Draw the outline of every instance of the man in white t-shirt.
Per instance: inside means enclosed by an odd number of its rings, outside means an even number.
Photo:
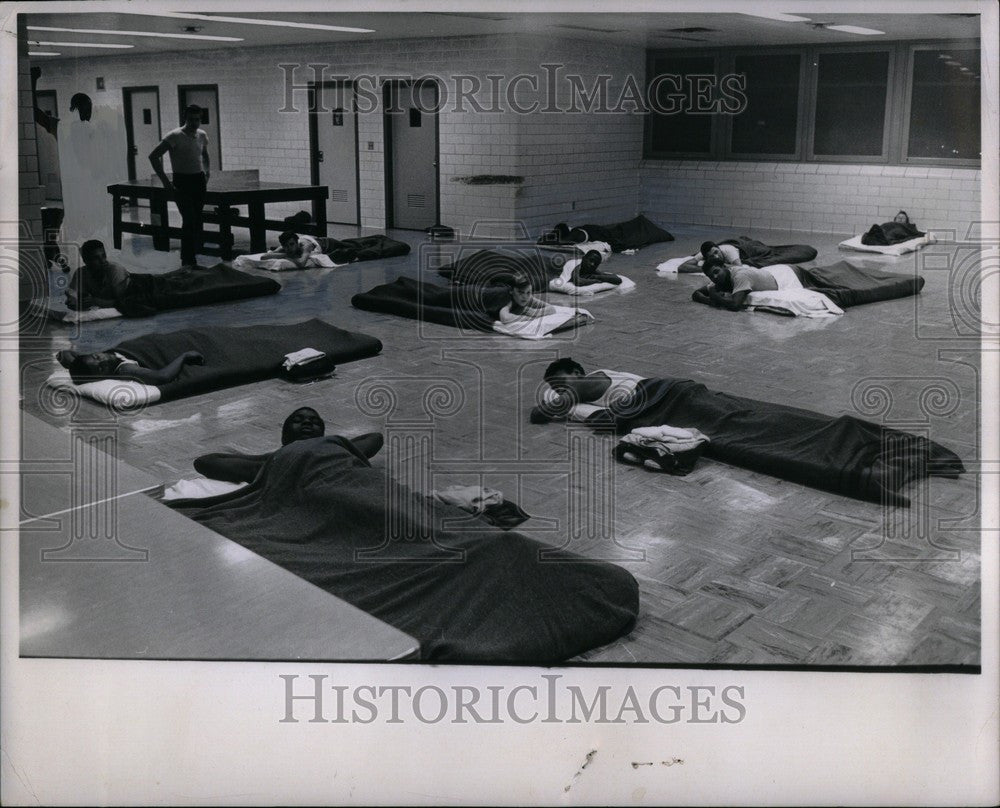
[[[761,291],[775,291],[779,289],[779,284],[770,268],[758,268],[745,266],[735,267],[727,267],[722,260],[713,256],[704,263],[703,271],[711,283],[694,292],[692,296],[693,301],[735,311],[746,308],[749,293]]]
[[[174,194],[174,200],[182,216],[181,259],[182,266],[196,266],[196,257],[201,248],[203,223],[202,218],[208,180],[210,175],[210,163],[207,134],[200,128],[201,118],[201,107],[191,104],[185,110],[185,126],[171,130],[149,155],[151,165],[165,187]],[[170,156],[173,177],[171,181],[164,172],[162,157],[167,152]]]

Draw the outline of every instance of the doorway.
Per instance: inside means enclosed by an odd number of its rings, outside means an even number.
[[[345,81],[330,81],[309,84],[309,110],[310,154],[312,184],[328,186],[327,222],[354,225],[360,224],[360,177],[358,147],[358,121],[354,83]]]
[[[158,87],[153,86],[123,88],[123,92],[127,150],[128,176],[130,180],[147,179],[153,174],[148,159],[148,155],[162,140]]]
[[[202,121],[200,127],[207,134],[209,154],[212,172],[222,170],[221,149],[221,131],[219,113],[218,85],[182,85],[178,87],[179,115],[180,125],[184,125],[184,117],[183,112],[186,107],[193,104],[202,108]]]
[[[440,192],[438,162],[439,143],[438,122],[438,86],[432,81],[411,82],[394,81],[385,83],[383,90],[386,161],[386,227],[420,230],[438,224]]]

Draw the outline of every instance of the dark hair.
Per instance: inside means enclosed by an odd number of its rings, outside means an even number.
[[[84,383],[97,381],[109,377],[101,374],[95,374],[93,370],[87,366],[87,362],[89,354],[75,356],[66,366],[73,383],[79,385]]]
[[[700,248],[700,254],[704,257],[702,258],[707,258],[709,251],[714,248],[718,246],[715,242],[711,241],[705,241]]]
[[[186,117],[193,112],[197,112],[201,117],[202,113],[202,107],[196,104],[189,104],[184,110],[184,117]]]
[[[92,101],[88,95],[84,93],[76,93],[71,97],[70,106],[70,111],[79,111],[80,119],[84,121],[89,121],[92,113]]]
[[[896,215],[897,216],[901,214],[905,217],[907,225],[908,224],[910,223],[910,218],[906,211],[900,209]]]
[[[532,283],[530,278],[525,272],[516,271],[508,276],[509,280],[508,281],[512,289],[522,290],[526,288],[530,291],[532,287]]]
[[[722,282],[715,282],[716,288],[721,292],[732,292],[732,275],[723,259],[716,257],[705,259],[702,269],[706,276],[710,270],[717,267],[725,270]]]
[[[583,366],[568,357],[565,357],[554,361],[548,365],[544,373],[544,380],[547,382],[556,377],[565,375],[578,373],[582,375],[585,372]]]
[[[80,254],[84,261],[90,256],[98,249],[105,249],[105,245],[99,240],[93,239],[84,242],[80,248]]]
[[[278,237],[279,244],[282,244],[287,240],[293,238],[297,240],[298,239],[298,235],[295,231],[290,230],[282,232]]]
[[[592,263],[595,268],[603,262],[603,257],[599,251],[595,250],[589,250],[584,254],[583,259],[584,261],[588,261]]]

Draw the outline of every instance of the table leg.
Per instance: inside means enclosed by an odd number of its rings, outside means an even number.
[[[316,237],[327,237],[327,226],[326,197],[323,198],[314,198],[312,206],[313,210],[313,219],[316,229]]]
[[[112,194],[112,205],[113,209],[112,213],[113,225],[113,242],[115,250],[120,250],[122,246],[122,199],[116,194]]]
[[[220,256],[224,262],[233,260],[233,243],[232,228],[230,220],[230,211],[233,209],[227,204],[223,204],[216,207],[216,211],[219,221],[219,240]]]
[[[170,248],[169,222],[168,215],[168,199],[164,196],[150,198],[150,217],[154,250],[169,252]]]
[[[266,241],[265,208],[264,203],[260,201],[253,201],[248,204],[248,213],[250,221],[249,225],[251,248],[251,253],[261,253],[266,251]]]

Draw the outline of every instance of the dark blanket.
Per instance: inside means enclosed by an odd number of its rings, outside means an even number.
[[[137,360],[145,367],[160,368],[187,351],[197,351],[205,357],[204,365],[185,364],[176,379],[160,387],[162,401],[252,382],[275,376],[281,367],[286,354],[305,348],[313,348],[333,356],[339,364],[376,355],[382,350],[381,341],[367,335],[346,331],[317,319],[295,324],[230,327],[213,326],[187,329],[168,333],[150,333],[121,343],[112,349]]]
[[[353,306],[364,310],[391,314],[438,324],[481,331],[492,331],[492,325],[499,317],[499,310],[510,301],[510,290],[504,286],[442,286],[403,277],[391,283],[380,285],[366,292],[355,295],[351,300]]]
[[[221,263],[213,267],[183,268],[161,274],[130,273],[130,279],[125,295],[117,300],[115,306],[126,317],[150,316],[157,312],[276,294],[282,287],[275,279],[260,277],[245,273]]]
[[[574,255],[535,247],[482,250],[462,255],[458,261],[438,269],[438,274],[457,285],[472,286],[510,283],[516,273],[530,278],[533,291],[546,291],[550,280],[559,277],[565,264]]]
[[[345,438],[331,437],[297,441],[275,452],[251,487],[208,501],[187,501],[173,505],[189,517],[412,636],[420,642],[421,658],[428,661],[555,663],[608,643],[632,629],[638,612],[638,586],[633,576],[620,567],[549,548],[519,533],[493,527],[456,508],[430,502],[370,466]],[[461,532],[433,528],[442,518],[464,521]]]
[[[917,229],[915,225],[907,223],[887,222],[880,224],[874,224],[861,238],[862,244],[876,246],[889,246],[924,236],[925,234]]]
[[[380,234],[340,240],[327,238],[325,252],[335,263],[339,264],[408,255],[410,251],[410,245]]]
[[[701,430],[710,440],[704,454],[713,459],[816,488],[864,500],[906,506],[910,501],[898,492],[908,482],[931,475],[953,477],[965,471],[961,459],[948,449],[922,437],[888,428],[848,415],[834,417],[803,409],[716,392],[688,379],[644,379],[633,394],[612,409],[597,410],[586,421],[595,428],[612,428],[620,435],[639,427],[665,425]]]
[[[811,268],[795,267],[804,287],[821,292],[842,308],[915,295],[921,291],[925,282],[923,277],[912,274],[894,273],[875,268],[856,265],[843,260],[829,266]]]
[[[615,224],[608,225],[586,224],[577,226],[574,230],[584,230],[589,241],[603,241],[609,244],[613,252],[621,252],[628,249],[638,249],[655,243],[673,241],[674,237],[668,232],[640,214],[631,220]],[[554,231],[541,235],[538,244],[553,244],[561,241],[558,235]]]
[[[737,247],[743,264],[759,268],[779,264],[794,264],[803,263],[815,259],[817,255],[817,249],[807,245],[767,245],[759,241],[742,236],[718,243],[732,245]]]

